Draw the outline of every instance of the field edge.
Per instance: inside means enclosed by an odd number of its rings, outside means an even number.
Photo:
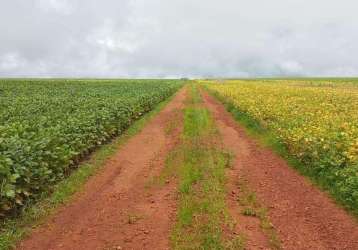
[[[19,217],[7,219],[0,223],[1,227],[0,234],[0,250],[13,249],[24,238],[30,233],[32,229],[42,224],[62,206],[70,202],[78,192],[80,192],[90,177],[94,175],[101,169],[105,162],[119,150],[129,139],[137,134],[144,128],[147,123],[166,107],[166,106],[183,87],[180,87],[175,93],[156,105],[153,109],[134,122],[128,128],[124,133],[115,137],[106,144],[102,145],[89,154],[88,157],[79,163],[77,168],[65,179],[57,184],[53,189],[57,190],[52,193],[45,193],[40,199],[24,208]]]

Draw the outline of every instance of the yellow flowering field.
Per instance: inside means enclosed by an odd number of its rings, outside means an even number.
[[[209,89],[213,91],[227,102],[233,105],[241,112],[258,122],[263,127],[271,131],[285,146],[290,154],[303,163],[306,168],[310,168],[319,181],[324,182],[332,188],[334,193],[348,205],[358,207],[358,84],[346,82],[340,83],[319,81],[271,80],[233,80],[222,82],[204,82]]]

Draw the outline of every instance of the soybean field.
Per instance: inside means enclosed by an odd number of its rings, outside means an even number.
[[[0,80],[0,216],[4,216],[8,212],[25,204],[28,199],[34,198],[65,177],[78,162],[82,158],[97,146],[103,144],[111,138],[122,133],[132,123],[159,103],[175,93],[182,84],[182,81],[150,80],[106,80],[102,81],[92,80]]]

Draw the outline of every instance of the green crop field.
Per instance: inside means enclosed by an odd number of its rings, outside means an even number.
[[[135,120],[151,109],[157,104],[175,93],[182,84],[180,80],[0,80],[0,217],[24,205],[27,201],[35,198],[54,184],[65,177],[76,163],[97,146],[120,134]]]

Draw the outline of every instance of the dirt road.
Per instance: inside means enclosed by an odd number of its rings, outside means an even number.
[[[67,205],[62,208],[43,225],[36,229],[29,237],[19,244],[17,249],[170,249],[170,233],[176,220],[177,202],[177,184],[175,178],[168,179],[165,186],[151,185],[151,179],[159,175],[165,164],[166,157],[179,141],[183,121],[182,112],[188,92],[183,88],[175,97],[156,117],[151,120],[143,130],[128,141],[113,158],[109,159],[99,174],[90,179],[82,191]],[[235,159],[232,169],[227,170],[227,206],[232,218],[237,221],[235,233],[246,235],[245,249],[343,249],[358,250],[358,224],[354,219],[338,206],[324,193],[320,191],[287,165],[285,161],[270,150],[262,147],[245,133],[244,129],[237,124],[221,103],[203,92],[203,104],[212,114],[222,138],[223,145],[233,153]],[[242,213],[243,206],[240,201],[246,194],[242,185],[243,181],[249,187],[265,213],[264,215],[254,216]]]

